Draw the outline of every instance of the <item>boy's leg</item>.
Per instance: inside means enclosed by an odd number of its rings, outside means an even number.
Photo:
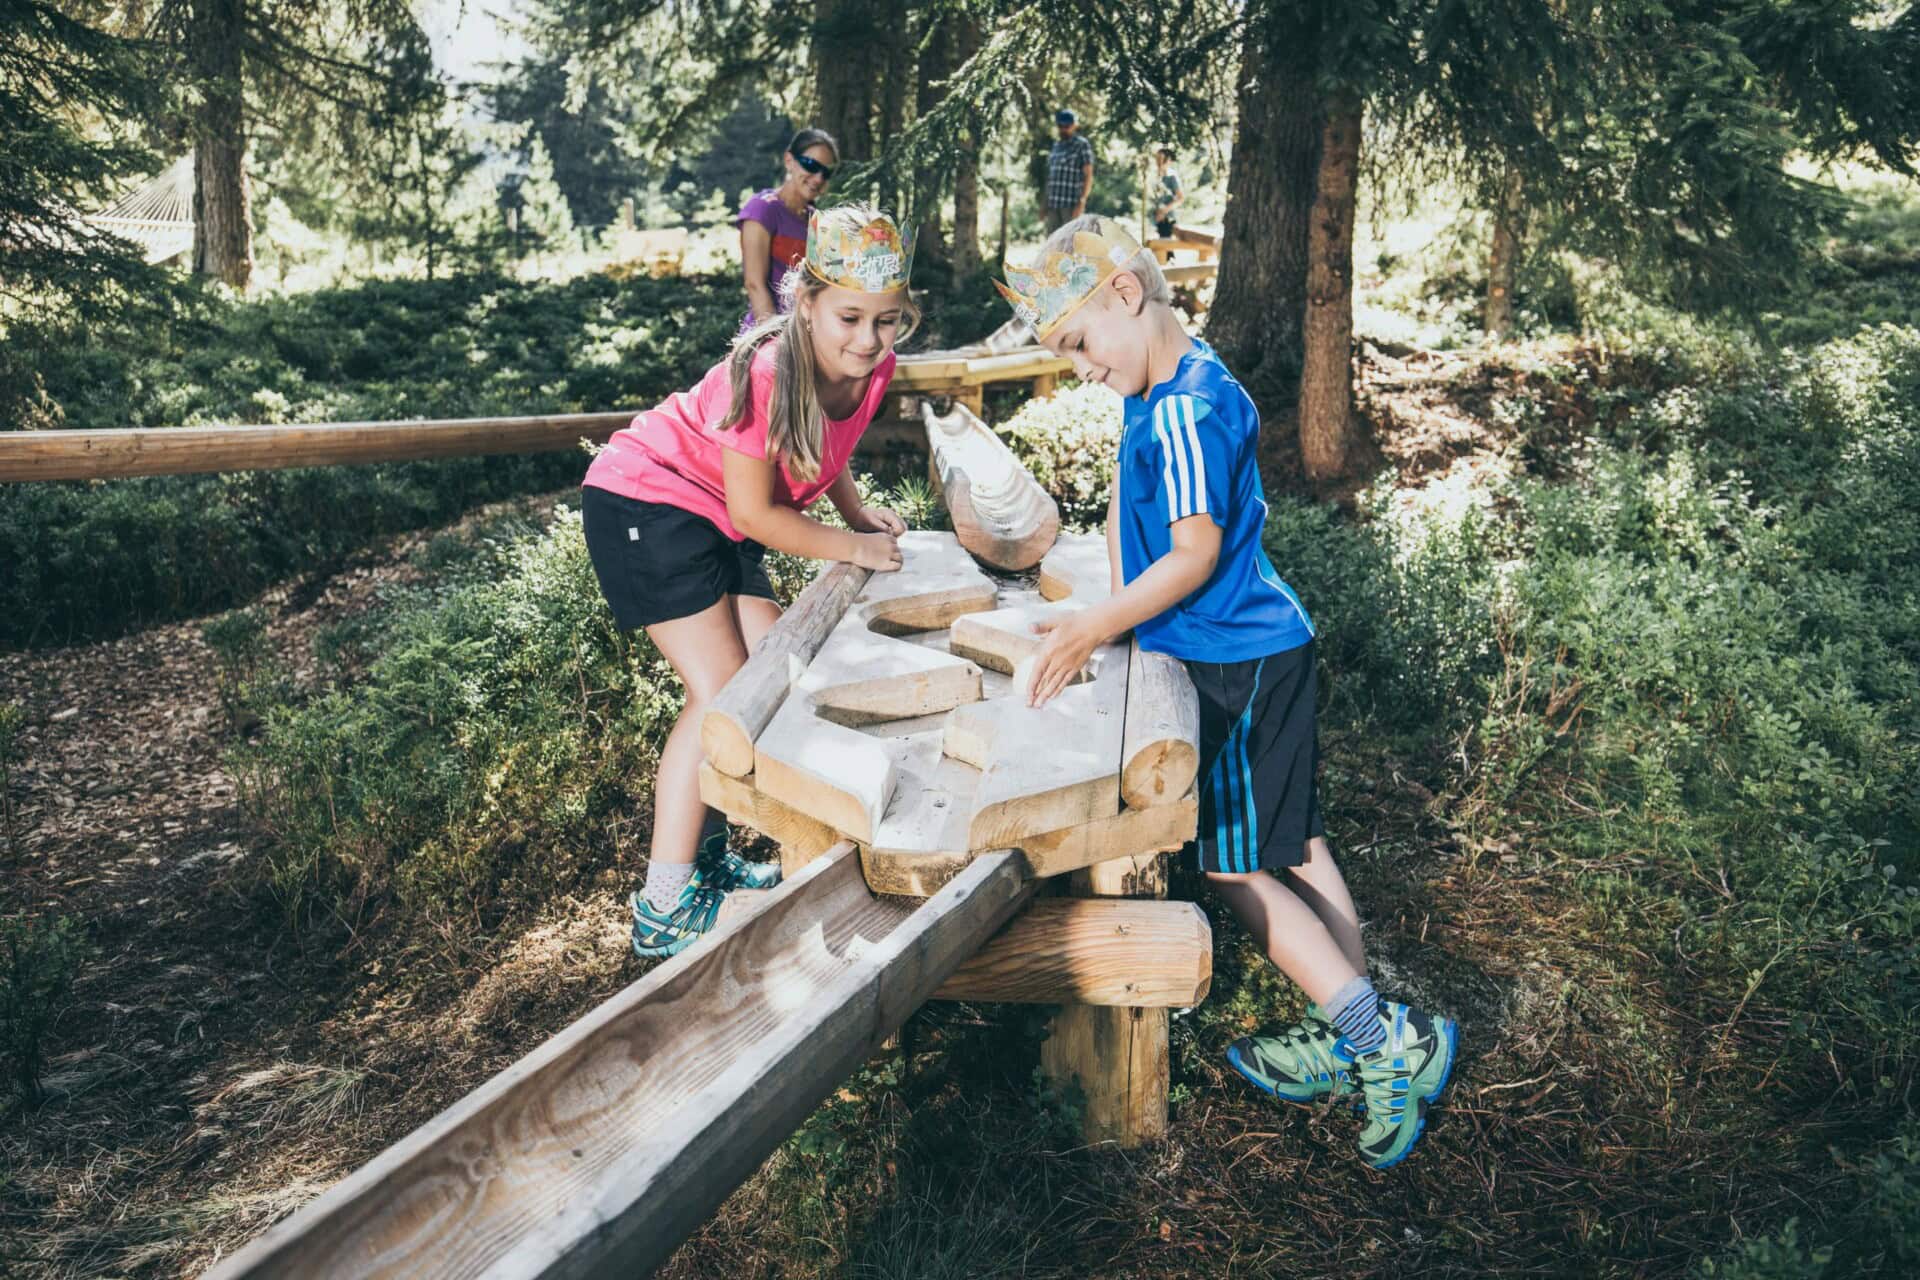
[[[1259,941],[1274,964],[1325,1009],[1344,987],[1362,974],[1338,938],[1307,901],[1273,875],[1262,871],[1239,874],[1208,873],[1207,880],[1250,934]]]
[[[1315,915],[1329,932],[1356,973],[1366,974],[1367,966],[1357,911],[1342,875],[1323,836],[1316,835],[1305,842],[1305,858],[1301,864],[1286,869],[1287,885]]]

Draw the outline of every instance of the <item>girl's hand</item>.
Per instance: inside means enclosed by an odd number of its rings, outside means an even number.
[[[1040,621],[1032,625],[1034,631],[1047,637],[1034,659],[1027,692],[1028,706],[1039,708],[1068,686],[1082,671],[1094,651],[1106,638],[1098,633],[1098,627],[1089,625],[1087,613],[1075,613],[1062,618]]]
[[[895,511],[882,507],[863,507],[847,522],[856,533],[885,533],[897,537],[908,531],[905,522]]]
[[[902,556],[895,536],[890,533],[877,531],[854,534],[854,552],[850,561],[860,567],[882,572],[896,571],[902,567]]]

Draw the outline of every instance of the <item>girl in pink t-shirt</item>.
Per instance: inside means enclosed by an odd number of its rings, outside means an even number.
[[[712,927],[723,894],[735,887],[766,887],[778,881],[777,865],[749,863],[727,849],[724,818],[705,806],[698,791],[699,725],[706,707],[781,613],[760,560],[766,548],[885,571],[900,568],[903,520],[891,510],[865,506],[847,466],[857,440],[879,410],[894,367],[893,347],[919,320],[906,290],[912,247],[889,216],[863,205],[844,205],[811,215],[803,264],[783,282],[789,305],[737,341],[733,353],[690,390],[676,394],[617,433],[588,469],[582,499],[584,531],[594,570],[619,626],[643,629],[686,684],[686,703],[662,750],[657,776],[647,885],[632,897],[635,951],[644,956],[674,954]],[[802,512],[824,493],[849,528],[830,528]]]

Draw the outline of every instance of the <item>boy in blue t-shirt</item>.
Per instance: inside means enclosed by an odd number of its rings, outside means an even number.
[[[1406,1158],[1447,1081],[1458,1042],[1454,1021],[1380,999],[1368,979],[1356,908],[1327,846],[1316,797],[1314,628],[1308,613],[1265,556],[1261,540],[1267,512],[1256,462],[1259,420],[1252,401],[1210,347],[1188,335],[1174,316],[1166,283],[1156,264],[1117,223],[1093,215],[1068,222],[1049,238],[1031,270],[1007,265],[1003,293],[1051,350],[1072,360],[1080,380],[1104,384],[1124,396],[1125,424],[1106,524],[1115,587],[1110,599],[1051,624],[1030,678],[1029,701],[1039,706],[1067,686],[1099,645],[1132,630],[1143,647],[1183,659],[1198,691],[1201,711],[1199,866],[1230,909],[1311,999],[1306,1020],[1274,1036],[1242,1038],[1229,1049],[1229,1062],[1255,1085],[1290,1102],[1353,1094],[1367,1112],[1358,1145],[1367,1164],[1383,1169]]]

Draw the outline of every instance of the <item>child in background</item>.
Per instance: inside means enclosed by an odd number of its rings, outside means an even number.
[[[663,748],[656,778],[651,854],[645,886],[631,897],[634,951],[643,957],[676,954],[713,926],[724,893],[736,887],[768,887],[780,878],[777,865],[749,863],[727,848],[725,818],[705,806],[698,790],[699,726],[706,707],[781,613],[761,560],[766,548],[885,571],[900,568],[903,520],[890,510],[865,506],[847,465],[856,443],[881,406],[896,362],[892,349],[919,319],[906,291],[913,247],[891,218],[865,205],[845,205],[812,214],[802,266],[786,276],[786,307],[752,328],[694,389],[674,395],[615,435],[585,476],[582,505],[585,538],[599,583],[620,628],[642,628],[685,683],[686,703]],[[801,513],[824,493],[849,527],[833,529]]]
[[[1117,223],[1093,215],[1068,222],[1049,238],[1034,269],[1007,267],[1004,293],[1049,349],[1071,360],[1081,381],[1100,383],[1123,395],[1125,423],[1106,527],[1116,589],[1107,601],[1041,626],[1047,637],[1034,666],[1027,696],[1038,706],[1067,686],[1101,644],[1132,630],[1141,646],[1183,659],[1199,693],[1201,712],[1199,868],[1276,965],[1311,997],[1306,1020],[1274,1036],[1241,1039],[1228,1050],[1231,1064],[1263,1091],[1303,1104],[1331,1095],[1357,1095],[1367,1114],[1358,1142],[1363,1159],[1377,1169],[1396,1164],[1410,1152],[1449,1075],[1458,1039],[1454,1021],[1380,999],[1368,978],[1357,912],[1327,845],[1316,796],[1314,629],[1299,599],[1275,572],[1260,543],[1267,513],[1256,463],[1258,410],[1212,349],[1181,328],[1157,263]]]

